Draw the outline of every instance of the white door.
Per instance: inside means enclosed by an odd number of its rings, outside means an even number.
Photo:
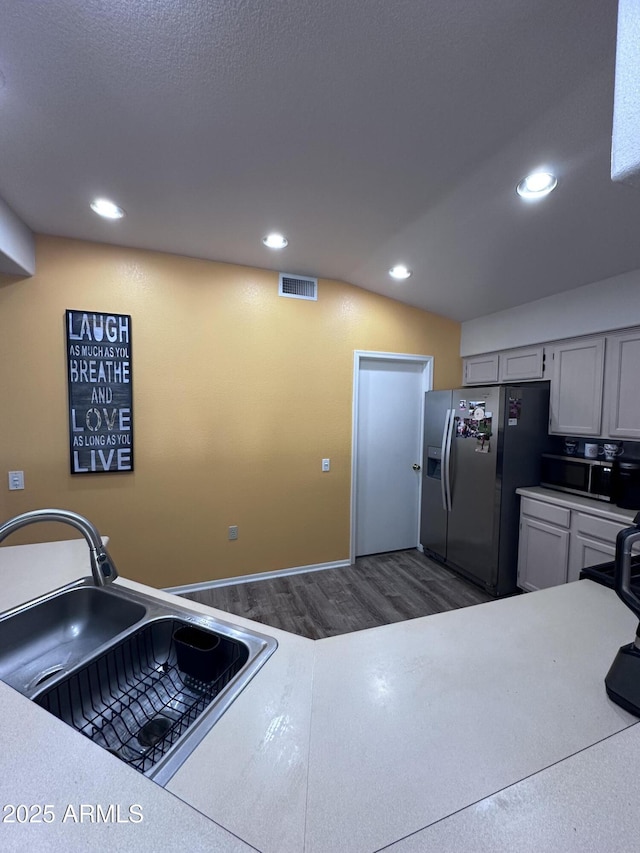
[[[421,464],[422,423],[426,364],[406,361],[367,358],[361,360],[358,375],[356,450],[355,469],[355,556],[417,547],[419,535],[419,506],[421,473],[412,466]]]

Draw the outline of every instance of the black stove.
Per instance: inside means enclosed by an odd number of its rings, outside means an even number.
[[[585,568],[580,573],[580,579],[590,579],[613,589],[614,587],[615,564],[613,560],[612,561]],[[640,555],[631,558],[631,590],[640,598]]]

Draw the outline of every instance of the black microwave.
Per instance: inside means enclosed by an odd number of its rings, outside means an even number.
[[[562,456],[543,453],[541,461],[541,486],[605,501],[612,501],[612,462],[571,456]]]

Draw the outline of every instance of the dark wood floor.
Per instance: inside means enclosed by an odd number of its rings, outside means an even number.
[[[246,583],[241,583],[185,594],[184,597],[241,616],[312,639],[319,639],[446,611],[492,600],[490,596],[450,571],[427,558],[417,550],[409,550],[358,558],[355,564],[349,567],[323,570]]]

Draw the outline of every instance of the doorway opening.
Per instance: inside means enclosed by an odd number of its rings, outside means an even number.
[[[354,564],[356,556],[419,547],[419,536],[424,414],[424,394],[432,388],[433,356],[378,352],[356,351],[354,357],[352,454],[350,560]]]

